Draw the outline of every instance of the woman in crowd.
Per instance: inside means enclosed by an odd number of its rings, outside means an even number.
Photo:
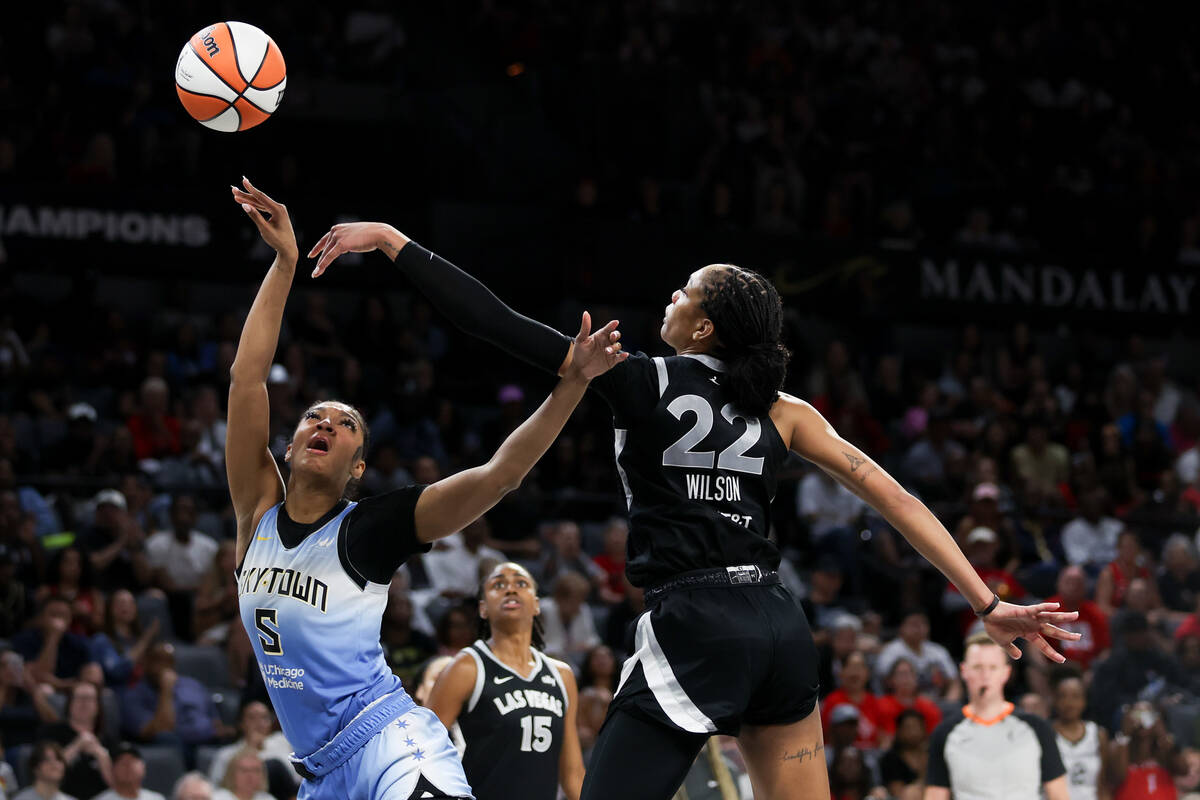
[[[39,587],[35,595],[36,604],[40,606],[47,597],[60,597],[71,603],[72,617],[70,631],[81,636],[90,636],[99,628],[103,607],[103,597],[92,585],[89,561],[78,547],[70,546],[58,551],[51,561],[47,583]]]
[[[1113,800],[1174,800],[1177,796],[1174,781],[1175,776],[1186,772],[1186,764],[1172,736],[1168,731],[1158,709],[1149,701],[1138,701],[1130,706],[1123,716],[1120,733],[1114,736],[1110,745],[1112,782],[1117,787]]]
[[[92,659],[102,666],[106,683],[111,686],[120,686],[130,682],[148,647],[156,639],[159,629],[159,622],[156,617],[143,629],[134,597],[128,589],[116,589],[109,597],[105,607],[103,630],[94,635],[91,640]]]
[[[275,800],[273,796],[267,792],[268,779],[266,766],[254,749],[244,748],[236,753],[229,761],[218,789],[213,794],[213,800]]]
[[[52,741],[39,741],[34,746],[29,759],[29,771],[33,778],[33,783],[15,795],[11,800],[76,800],[75,796],[67,794],[60,789],[66,768],[66,763],[61,746]]]
[[[62,757],[65,763],[65,773],[61,782],[61,791],[79,798],[91,798],[107,789],[112,782],[111,742],[106,741],[102,706],[98,688],[93,684],[81,681],[71,688],[68,695],[64,720],[42,726],[37,733],[37,739],[52,741],[62,747]]]
[[[882,728],[888,734],[895,734],[899,717],[905,710],[915,710],[923,716],[926,731],[932,731],[941,720],[942,714],[937,705],[917,692],[918,686],[918,678],[916,670],[911,661],[903,657],[894,661],[884,683],[887,693],[878,699],[882,717]]]
[[[928,756],[929,729],[924,715],[915,709],[909,708],[900,712],[895,721],[895,735],[892,746],[883,756],[880,762],[881,777],[884,785],[890,795],[898,800],[920,800]]]
[[[292,748],[281,732],[274,730],[274,716],[265,704],[259,701],[252,701],[245,704],[239,712],[237,726],[240,736],[238,740],[217,750],[210,765],[209,776],[214,784],[222,784],[232,760],[244,751],[252,752],[264,762],[275,761],[281,768],[278,772],[288,776],[290,792],[295,792],[296,786],[289,758]]]
[[[1147,581],[1157,595],[1157,587],[1146,564],[1138,535],[1133,530],[1126,528],[1120,532],[1117,539],[1116,558],[1102,569],[1096,581],[1095,594],[1096,602],[1106,615],[1111,616],[1115,610],[1122,607],[1131,582],[1137,577]]]
[[[616,661],[612,650],[606,645],[601,644],[594,647],[586,653],[581,667],[580,690],[592,687],[601,688],[611,691],[615,691],[618,683],[619,673],[616,667]]]
[[[868,690],[871,674],[865,655],[860,651],[855,651],[846,660],[840,673],[839,688],[829,694],[822,703],[823,723],[827,737],[832,713],[839,705],[850,704],[859,710],[858,732],[854,746],[866,749],[878,749],[891,739],[884,729],[885,723],[884,711],[879,698]]]

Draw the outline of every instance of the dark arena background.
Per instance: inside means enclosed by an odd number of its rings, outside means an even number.
[[[762,271],[782,293],[791,361],[785,384],[932,508],[999,596],[1021,604],[1052,597],[1081,612],[1067,665],[1085,678],[1089,717],[1119,739],[1128,707],[1142,700],[1159,716],[1157,758],[1173,783],[1151,796],[1102,774],[1100,796],[1180,798],[1200,790],[1200,348],[1200,63],[1196,9],[1108,2],[714,2],[710,0],[204,3],[95,0],[20,4],[0,24],[0,728],[6,763],[0,785],[9,798],[31,784],[33,743],[57,736],[79,684],[99,689],[98,747],[113,753],[132,740],[147,763],[145,787],[168,795],[189,768],[224,783],[217,754],[247,737],[238,710],[267,696],[236,614],[232,514],[223,463],[226,392],[241,323],[273,256],[228,192],[244,175],[289,208],[302,252],[270,381],[273,453],[280,458],[301,411],[314,399],[336,396],[363,409],[373,433],[362,497],[480,464],[550,390],[553,380],[459,331],[420,297],[382,254],[343,256],[317,281],[304,254],[334,222],[384,220],[480,278],[516,309],[572,334],[585,307],[598,322],[619,317],[627,350],[665,355],[657,326],[672,293],[700,265],[726,261]],[[589,395],[534,473],[483,520],[402,569],[393,582],[382,634],[386,658],[411,691],[427,660],[473,640],[478,564],[502,556],[527,564],[556,613],[547,648],[577,668],[585,760],[627,652],[626,626],[642,609],[641,592],[620,578],[625,533],[608,406]],[[880,771],[894,737],[875,705],[907,691],[891,667],[917,652],[917,694],[941,715],[964,703],[956,665],[973,618],[966,602],[878,514],[796,456],[779,483],[771,521],[785,583],[801,598],[821,654],[823,711],[853,704],[861,720],[850,738],[825,728],[837,797],[920,797],[920,782],[896,783]],[[176,97],[172,75],[180,47],[202,26],[239,19],[270,33],[287,60],[287,93],[273,118],[243,133],[216,133],[191,120]],[[194,683],[200,711],[170,737],[139,741],[146,663],[156,652]],[[1005,692],[1021,708],[1053,719],[1053,688],[1063,669],[1027,651]],[[73,615],[53,663],[46,661],[46,600],[69,599]],[[285,742],[261,749],[277,800],[294,797]],[[734,786],[689,796],[751,797],[736,746],[720,741]],[[842,664],[862,650],[871,673],[865,687],[840,687]],[[102,791],[84,760],[68,770],[64,792]],[[936,646],[921,643],[920,609]]]

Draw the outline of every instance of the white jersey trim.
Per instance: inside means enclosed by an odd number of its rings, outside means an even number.
[[[544,664],[549,668],[554,678],[562,693],[564,706],[564,713],[569,706],[570,700],[559,666],[570,668],[566,663],[549,657],[539,651],[535,651]]]
[[[474,648],[465,648],[465,652],[469,653],[474,660],[476,665],[476,678],[474,687],[467,704],[467,712],[473,711],[479,700],[485,685],[485,668],[481,658]]]
[[[663,396],[669,383],[668,373],[665,361],[662,357],[654,357],[652,360],[656,368],[659,387],[659,398]]]
[[[627,510],[631,509],[632,499],[632,491],[626,473],[619,460],[623,451],[628,433],[627,429],[614,428],[614,443],[616,466],[622,485],[625,495]]]
[[[534,667],[527,677],[498,659],[483,640],[480,639],[475,642],[482,652],[493,662],[500,667],[526,682],[531,681],[541,669],[542,663],[538,658],[539,651],[531,647],[531,651],[535,654],[533,659]]]
[[[726,367],[723,361],[712,356],[704,354],[683,354],[683,357],[690,358],[698,361],[713,370],[722,373],[726,371]]]
[[[690,699],[678,681],[669,662],[660,646],[650,620],[650,612],[644,612],[638,620],[635,637],[635,652],[624,664],[617,692],[619,693],[637,664],[641,663],[647,684],[663,711],[672,722],[683,730],[694,733],[716,733],[716,726]]]

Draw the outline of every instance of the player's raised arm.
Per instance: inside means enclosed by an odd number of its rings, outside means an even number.
[[[579,333],[573,342],[575,358],[551,394],[529,418],[510,434],[487,463],[458,473],[428,486],[421,494],[415,508],[416,536],[420,541],[429,542],[458,531],[493,507],[503,496],[517,487],[559,434],[585,392],[590,381],[627,357],[617,339],[615,320],[592,334],[590,315],[584,312]]]
[[[1080,639],[1080,634],[1067,632],[1053,623],[1074,621],[1078,612],[1057,612],[1058,604],[1023,606],[1000,602],[975,571],[948,532],[927,507],[909,493],[859,449],[842,438],[814,407],[800,399],[781,393],[771,412],[771,417],[789,448],[813,462],[883,515],[915,548],[953,583],[983,619],[988,635],[1016,659],[1022,655],[1013,640],[1024,637],[1051,660],[1060,663],[1065,659],[1043,638]]]
[[[266,380],[277,346],[283,312],[293,279],[298,258],[298,248],[286,208],[252,186],[248,179],[243,178],[244,189],[233,188],[233,196],[257,227],[265,242],[276,252],[276,256],[260,287],[244,324],[231,372],[226,443],[226,468],[232,503],[238,520],[237,563],[241,563],[257,518],[283,497],[284,483],[268,448],[269,432],[269,413]]]
[[[378,249],[389,257],[435,307],[468,334],[492,343],[509,353],[541,369],[562,376],[570,365],[573,353],[573,341],[558,331],[514,311],[478,280],[447,261],[425,249],[391,226],[384,223],[360,222],[336,225],[319,240],[309,253],[310,258],[318,258],[312,277],[320,276],[336,258],[345,252],[367,252]]]

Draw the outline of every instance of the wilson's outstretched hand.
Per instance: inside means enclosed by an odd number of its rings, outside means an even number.
[[[993,611],[983,618],[986,632],[994,641],[1007,651],[1012,658],[1019,659],[1022,653],[1014,641],[1018,638],[1023,638],[1038,648],[1042,654],[1055,663],[1063,663],[1066,658],[1047,641],[1047,637],[1068,641],[1078,641],[1082,635],[1059,628],[1058,623],[1072,622],[1078,618],[1078,612],[1060,612],[1058,603],[1046,603],[1024,606],[1001,602]]]

